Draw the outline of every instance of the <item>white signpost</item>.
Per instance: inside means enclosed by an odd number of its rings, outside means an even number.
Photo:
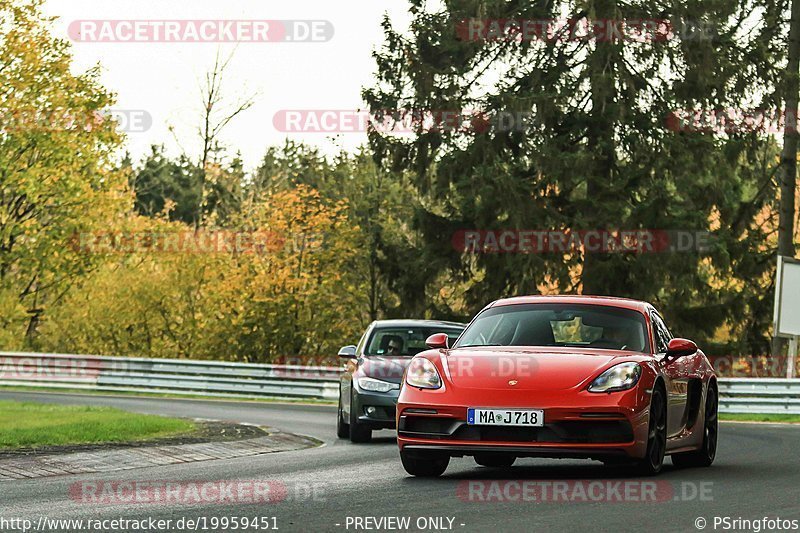
[[[787,378],[793,378],[800,336],[800,260],[787,257],[779,256],[778,261],[776,280],[776,287],[774,311],[774,329],[776,337],[785,337],[790,338],[787,369]]]

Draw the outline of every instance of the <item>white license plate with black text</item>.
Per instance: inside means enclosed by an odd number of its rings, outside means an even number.
[[[542,427],[544,424],[544,411],[531,409],[502,409],[468,408],[468,414],[467,419],[468,425],[489,425],[512,426]]]

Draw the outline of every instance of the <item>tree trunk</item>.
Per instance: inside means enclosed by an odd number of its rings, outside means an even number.
[[[778,254],[793,257],[795,252],[794,235],[795,200],[798,141],[797,121],[798,105],[798,98],[800,91],[800,78],[797,73],[800,68],[800,0],[792,0],[791,17],[788,50],[788,60],[786,76],[785,113],[785,123],[783,148],[781,156],[781,184],[779,230]]]
[[[592,168],[587,173],[587,204],[597,207],[587,211],[593,213],[588,219],[593,227],[580,229],[593,230],[606,230],[612,221],[608,220],[603,210],[603,203],[613,185],[613,176],[616,166],[615,125],[617,121],[616,68],[616,47],[622,45],[617,41],[600,37],[595,42],[595,48],[588,60],[588,71],[591,94],[592,107],[587,136],[588,144],[593,160]],[[583,294],[599,294],[607,291],[602,270],[603,257],[594,252],[584,249],[584,254],[581,279]],[[616,0],[596,0],[588,15],[593,19],[610,21],[617,18]]]
[[[800,79],[798,71],[800,70],[800,0],[792,0],[786,78],[784,139],[780,167],[780,196],[778,242],[778,255],[793,257],[795,253],[794,238],[794,220],[796,209],[795,202],[798,141],[797,121],[798,105],[798,98],[800,91]],[[772,348],[772,354],[776,356],[782,353],[785,342],[777,337],[773,337]]]

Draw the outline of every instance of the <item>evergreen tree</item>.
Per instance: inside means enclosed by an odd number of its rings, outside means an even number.
[[[773,107],[785,39],[786,1],[750,0],[735,3],[717,0],[676,1],[668,5],[650,0],[526,1],[445,1],[440,9],[420,0],[410,0],[410,34],[399,34],[384,20],[386,45],[376,53],[377,83],[363,94],[375,114],[387,109],[444,110],[475,110],[488,119],[478,128],[419,127],[411,141],[371,130],[369,144],[382,168],[399,173],[408,167],[419,198],[414,221],[424,243],[415,253],[426,258],[402,286],[402,301],[431,300],[443,277],[467,282],[462,313],[471,314],[493,298],[548,290],[627,296],[648,300],[664,308],[676,331],[707,343],[722,329],[739,330],[743,316],[768,307],[767,274],[772,263],[758,218],[774,196],[775,142],[758,131],[709,131],[691,127],[684,131],[670,118],[684,110],[717,110]],[[463,254],[450,244],[456,230],[473,229],[559,230],[667,229],[714,232],[714,246],[701,252],[646,254]],[[543,38],[522,38],[511,30],[501,33],[469,31],[492,20],[550,20],[562,33]],[[668,30],[616,37],[607,22],[645,20],[669,20]],[[761,322],[745,335],[748,349],[763,348],[766,332]],[[593,33],[581,39],[569,32],[585,22]],[[512,127],[501,127],[502,116],[524,117]]]

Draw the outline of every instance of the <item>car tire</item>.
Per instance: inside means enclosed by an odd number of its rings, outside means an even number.
[[[514,464],[516,457],[512,455],[502,454],[478,454],[473,457],[475,461],[479,466],[498,468],[510,467]]]
[[[704,437],[701,447],[695,451],[676,454],[672,455],[671,458],[673,465],[680,468],[697,467],[708,467],[714,462],[718,441],[718,391],[714,383],[710,383],[707,390],[704,414]]]
[[[341,394],[341,389],[340,391],[338,404],[337,419],[337,437],[343,439],[349,438],[350,432],[349,424],[344,421],[344,417]]]
[[[640,475],[650,476],[658,474],[662,469],[665,455],[667,432],[667,409],[666,396],[662,388],[656,386],[653,390],[650,406],[649,417],[647,447],[645,456],[636,463],[634,467],[635,472]]]
[[[449,465],[450,457],[447,455],[440,454],[433,452],[408,452],[402,449],[400,453],[402,464],[407,473],[413,476],[420,477],[437,477],[443,474]]]
[[[354,394],[351,393],[350,413],[349,430],[349,437],[352,443],[366,443],[371,441],[372,436],[372,432],[369,428],[359,424],[357,419],[356,404]]]

